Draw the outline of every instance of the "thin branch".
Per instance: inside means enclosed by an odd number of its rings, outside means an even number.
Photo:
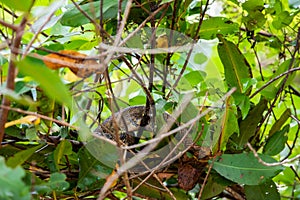
[[[16,112],[28,115],[32,115],[42,119],[54,122],[60,125],[72,128],[75,130],[79,130],[79,127],[74,126],[66,122],[59,120],[43,115],[39,114],[35,112],[27,111],[17,108],[12,108],[8,106],[0,105],[0,108],[5,109]]]
[[[290,74],[296,71],[300,70],[300,67],[295,67],[297,68],[292,68],[286,71],[275,77],[270,80],[260,88],[257,90],[249,97],[250,99],[254,97],[255,96],[264,89],[271,84],[282,77],[288,74]]]
[[[0,24],[13,30],[16,31],[18,30],[19,26],[15,26],[14,24],[10,24],[10,23],[3,21],[5,20],[0,19]]]
[[[204,189],[205,185],[207,181],[211,171],[214,163],[216,159],[216,156],[212,161],[210,165],[209,166],[207,173],[202,184],[200,191],[199,190],[198,200],[200,200],[202,196]]]
[[[296,160],[300,159],[300,155],[298,155],[293,158],[284,160],[285,161],[273,163],[268,163],[262,160],[259,156],[257,152],[248,141],[247,144],[247,145],[249,148],[253,153],[256,158],[257,158],[258,162],[262,164],[262,165],[269,166],[279,166],[281,165],[290,163]]]

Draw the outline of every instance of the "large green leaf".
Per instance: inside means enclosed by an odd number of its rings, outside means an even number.
[[[27,0],[23,1],[17,0],[0,0],[0,2],[6,5],[10,8],[14,10],[23,11],[29,11],[30,7],[32,3],[32,0]]]
[[[86,148],[82,148],[78,153],[79,162],[80,170],[79,175],[78,186],[79,188],[87,190],[96,189],[100,188],[105,182],[105,178],[111,173],[112,173],[113,169],[108,167],[104,165],[95,158]],[[97,156],[101,156],[101,153],[100,155]]]
[[[257,200],[261,199],[266,200],[280,200],[280,195],[277,189],[277,187],[275,183],[271,180],[268,181],[264,183],[263,184],[250,186],[251,185],[245,185],[245,189],[246,199],[249,200]]]
[[[254,156],[252,152],[251,153],[233,154],[224,154],[217,158],[216,162],[214,162],[213,168],[221,175],[230,180],[239,184],[254,185],[258,185],[275,176],[284,169],[283,166],[266,166],[260,163],[259,163],[258,159]],[[266,162],[271,163],[277,162],[271,157],[266,155],[260,154],[260,158]]]
[[[7,166],[15,168],[17,166],[22,164],[34,154],[36,150],[37,150],[43,146],[44,145],[39,145],[25,150],[23,150],[13,155],[12,157],[8,158],[7,162]]]
[[[252,108],[247,116],[244,120],[240,122],[239,127],[240,133],[239,135],[235,134],[232,138],[232,139],[236,144],[239,148],[243,148],[244,144],[253,136],[254,136],[257,130],[257,127],[259,123],[262,119],[263,115],[262,116],[263,112],[267,109],[267,100],[263,99],[261,99],[261,101],[253,108]]]
[[[58,101],[59,102],[71,108],[72,104],[72,99],[68,90],[64,84],[62,82],[58,75],[54,73],[49,69],[43,66],[43,64],[36,60],[35,60],[27,58],[17,63],[20,72],[24,75],[32,77],[32,78],[40,84],[39,86],[43,89],[47,96]]]
[[[63,16],[60,21],[62,25],[76,27],[83,25],[90,22],[90,20],[82,14],[82,11],[80,11],[73,5],[71,9],[69,11],[65,12]],[[118,10],[118,2],[120,1],[114,0],[103,0],[103,20],[111,19],[116,18]],[[81,5],[79,5],[82,10],[86,13],[93,19],[99,19],[100,15],[100,3],[101,2],[97,1],[96,2],[92,2]],[[122,4],[123,9],[125,5],[127,1],[123,1]]]
[[[291,115],[291,109],[289,108],[287,108],[284,112],[280,117],[280,118],[276,120],[271,129],[269,132],[269,136],[271,136],[276,132],[280,130],[281,128],[286,122],[290,117]]]
[[[200,31],[200,38],[203,39],[212,39],[217,37],[217,34],[221,34],[224,35],[236,32],[239,30],[239,25],[226,18],[220,17],[214,17],[203,21]]]
[[[281,152],[284,149],[285,145],[286,141],[287,143],[288,138],[287,134],[289,130],[289,125],[287,125],[281,130],[276,132],[267,140],[266,144],[263,149],[263,153],[267,155],[274,156]]]
[[[252,78],[252,74],[250,66],[246,59],[236,45],[229,41],[225,39],[220,35],[218,35],[220,42],[218,45],[218,50],[219,56],[224,67],[225,77],[225,79],[229,87],[236,87],[238,92],[243,93],[243,84],[244,80],[248,78]],[[251,88],[246,92],[247,93]]]

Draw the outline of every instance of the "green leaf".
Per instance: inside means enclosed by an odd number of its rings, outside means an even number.
[[[266,144],[263,149],[263,153],[267,155],[274,156],[278,154],[283,150],[288,139],[287,133],[289,132],[289,125],[287,125],[281,130],[276,132],[267,140]]]
[[[284,169],[283,166],[266,166],[259,163],[257,158],[252,153],[232,154],[223,154],[222,156],[218,157],[216,162],[214,162],[213,167],[219,174],[230,180],[239,184],[254,185],[258,185],[275,176]],[[276,160],[269,156],[261,154],[259,154],[260,158],[266,162],[271,163],[277,162]]]
[[[39,149],[44,145],[43,144],[30,148],[23,150],[13,155],[12,157],[8,158],[7,162],[7,166],[14,168],[18,166],[19,165],[21,165],[31,157],[36,151],[37,150]]]
[[[260,0],[247,0],[249,1],[245,1],[242,5],[243,9],[249,12],[258,10],[262,10],[264,7],[264,2]]]
[[[0,2],[4,4],[10,8],[14,10],[21,11],[29,11],[30,8],[32,4],[32,0],[21,1],[19,0],[0,0]]]
[[[100,5],[99,1],[95,1],[97,2],[92,2],[81,5],[79,5],[82,10],[82,11],[79,11],[73,4],[72,8],[69,11],[65,12],[63,16],[60,21],[62,25],[66,26],[77,27],[86,24],[90,22],[90,20],[81,13],[84,12],[88,14],[92,19],[99,19],[100,15]],[[118,2],[120,1],[114,0],[103,0],[103,20],[113,19],[116,18],[118,10]],[[122,2],[122,7],[124,8],[126,4],[127,0]]]
[[[52,191],[56,191],[58,192],[63,191],[69,188],[69,184],[66,180],[66,176],[65,174],[56,172],[56,173],[51,174],[49,181],[47,184],[51,189]]]
[[[201,65],[202,64],[208,60],[207,56],[203,53],[196,53],[194,56],[194,63]]]
[[[226,179],[215,172],[212,172],[208,178],[207,182],[204,187],[203,193],[202,194],[201,199],[210,199],[221,193],[227,186],[234,184],[234,183]]]
[[[272,23],[272,26],[273,24],[274,28],[279,29],[283,28],[289,25],[292,21],[295,15],[291,14],[287,11],[282,11],[281,13],[277,14]],[[296,12],[295,14],[297,14]]]
[[[290,117],[291,115],[291,109],[289,108],[287,108],[284,112],[280,117],[280,118],[276,120],[271,129],[269,132],[269,136],[271,136],[276,132],[280,130],[281,128],[286,122]]]
[[[233,96],[235,100],[235,104],[240,108],[242,116],[242,120],[244,120],[248,114],[250,109],[250,101],[249,97],[243,94],[238,93],[234,93]]]
[[[70,108],[72,107],[72,99],[68,90],[64,84],[63,84],[58,75],[54,74],[51,70],[42,65],[42,63],[36,60],[35,60],[27,58],[17,63],[20,72],[24,75],[32,77],[32,78],[40,84],[40,86],[44,91],[48,97],[54,99]]]
[[[217,34],[223,34],[221,35],[231,34],[236,32],[239,31],[239,25],[226,18],[220,17],[214,17],[203,21],[200,31],[200,38],[203,39],[212,39],[217,37]]]
[[[250,186],[251,185],[246,185],[244,186],[246,197],[247,200],[256,200],[260,199],[267,200],[279,200],[281,199],[280,196],[279,192],[278,192],[276,184],[271,180],[269,180],[262,184],[258,185],[254,185]]]
[[[202,71],[191,71],[183,76],[180,80],[178,84],[178,88],[182,89],[183,90],[189,90],[193,88],[199,84],[199,83],[204,81],[204,77],[207,75]]]
[[[54,160],[57,170],[59,170],[59,166],[61,162],[61,159],[66,155],[71,155],[72,153],[72,144],[67,140],[62,140],[59,144],[54,151]]]
[[[79,174],[78,187],[85,190],[94,189],[96,189],[102,187],[105,182],[105,178],[110,174],[112,173],[113,169],[108,167],[104,165],[95,158],[86,148],[82,148],[78,153],[79,162],[80,170]],[[97,155],[101,157],[101,154]]]
[[[29,187],[25,185],[22,179],[25,175],[25,171],[19,166],[13,169],[8,167],[5,165],[5,161],[3,157],[0,157],[0,199],[3,200],[9,200],[13,199],[24,200],[30,200],[31,198]]]
[[[250,66],[246,59],[240,51],[236,46],[236,45],[229,41],[225,39],[220,35],[218,35],[220,42],[218,45],[218,50],[219,56],[224,67],[225,77],[225,79],[229,87],[235,87],[237,88],[237,92],[243,93],[243,81],[241,80],[248,78],[252,78],[252,74]]]
[[[244,144],[253,136],[255,135],[257,127],[263,116],[263,112],[267,109],[267,100],[263,99],[261,99],[261,101],[252,109],[250,111],[246,118],[242,121],[241,121],[239,125],[240,135],[238,136],[237,134],[232,138],[239,148],[243,148]]]
[[[239,130],[238,123],[236,115],[236,108],[231,102],[232,100],[230,96],[226,101],[226,104],[225,109],[220,117],[217,122],[217,127],[215,131],[216,133],[220,133],[219,142],[217,146],[218,146],[221,148],[217,150],[225,150],[226,145],[228,140],[232,134],[236,133],[239,134]],[[214,148],[215,150],[217,149],[215,148]]]

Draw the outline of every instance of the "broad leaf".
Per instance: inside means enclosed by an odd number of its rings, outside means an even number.
[[[244,120],[248,114],[250,109],[250,101],[249,97],[243,94],[239,93],[235,93],[234,95],[233,93],[234,100],[235,98],[235,103],[239,108],[241,111],[242,116],[242,120]]]
[[[78,152],[80,170],[79,174],[78,187],[84,190],[98,189],[99,188],[105,183],[105,179],[108,175],[112,173],[113,169],[108,167],[104,165],[100,162],[92,155],[90,153],[86,148],[83,148]]]
[[[267,200],[280,200],[280,195],[277,189],[277,187],[275,183],[271,180],[268,181],[264,183],[263,184],[250,186],[251,185],[245,185],[245,189],[246,199],[249,200],[256,200],[260,199]]]
[[[6,5],[10,8],[14,10],[21,11],[29,11],[29,10],[31,6],[33,1],[31,0],[22,1],[18,0],[0,0],[0,2]]]
[[[246,59],[241,52],[236,46],[236,45],[229,41],[225,39],[220,35],[218,35],[220,42],[218,45],[218,53],[224,67],[225,77],[225,79],[229,87],[235,87],[237,88],[237,92],[243,93],[243,79],[252,78],[252,74],[250,66]]]
[[[65,12],[63,16],[60,21],[62,25],[74,27],[77,27],[85,24],[90,22],[90,20],[82,14],[82,12],[83,11],[89,15],[93,20],[99,19],[100,15],[100,3],[101,2],[97,1],[96,2],[92,2],[81,5],[79,5],[82,10],[81,11],[77,9],[73,4],[72,8],[69,11]],[[103,15],[103,20],[111,19],[116,18],[118,10],[118,5],[119,1],[113,0],[103,0],[103,11],[102,9]],[[123,9],[125,5],[127,1],[122,1],[122,5]]]
[[[51,189],[53,191],[63,191],[69,188],[69,184],[66,180],[66,175],[62,173],[55,173],[51,174],[49,181],[47,184]]]
[[[239,124],[240,135],[235,134],[232,139],[236,143],[239,148],[243,148],[244,144],[253,136],[254,136],[257,130],[257,127],[263,116],[263,112],[267,109],[267,102],[265,99],[261,99],[261,101],[252,109],[250,111],[246,118],[242,121]]]
[[[213,174],[212,172],[208,178],[207,182],[204,187],[203,193],[202,194],[201,199],[208,199],[212,198],[217,195],[221,193],[227,186],[234,184],[234,183],[225,178],[218,174],[213,172]]]
[[[220,17],[214,17],[203,21],[200,31],[200,38],[203,39],[212,39],[217,37],[217,34],[221,34],[224,35],[232,33],[239,31],[239,25],[226,18]]]
[[[286,122],[290,117],[291,115],[291,109],[289,108],[287,109],[286,109],[282,115],[281,115],[279,119],[276,120],[271,129],[269,132],[269,136],[271,136],[276,132],[280,130],[281,128]]]
[[[276,132],[267,140],[266,144],[263,149],[263,153],[267,155],[274,156],[278,154],[283,150],[288,139],[287,133],[289,132],[289,125],[287,125],[281,130]]]
[[[39,145],[25,150],[23,150],[13,155],[12,157],[8,158],[7,162],[7,166],[14,168],[22,164],[30,158],[36,151],[36,150],[40,149],[43,145]]]
[[[277,174],[283,170],[283,166],[266,166],[260,163],[256,157],[251,153],[244,153],[240,154],[224,154],[217,158],[216,162],[214,162],[213,167],[219,174],[230,180],[239,184],[253,185],[257,185],[262,183],[277,175]],[[266,155],[260,154],[260,158],[266,162],[271,163],[277,162],[271,157]]]
[[[32,77],[33,79],[39,83],[41,88],[43,89],[47,96],[51,98],[56,100],[62,104],[64,104],[70,108],[72,104],[72,100],[67,88],[66,87],[62,82],[59,77],[59,76],[55,74],[49,69],[45,67],[39,62],[32,59],[25,59],[20,62],[17,65],[21,74]]]

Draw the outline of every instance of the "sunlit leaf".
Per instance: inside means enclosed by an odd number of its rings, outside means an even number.
[[[266,166],[260,163],[256,157],[251,153],[243,153],[241,154],[223,154],[222,156],[218,157],[216,162],[214,162],[213,167],[219,174],[230,180],[239,184],[253,185],[257,185],[262,183],[266,181],[275,176],[284,169],[283,166]],[[261,159],[268,163],[273,163],[277,161],[271,157],[266,155],[260,154]]]
[[[295,15],[299,13],[299,11],[295,13],[292,13],[294,14],[287,12],[289,11],[282,11],[281,13],[277,14],[272,23],[272,24],[276,29],[280,29],[289,25],[292,21]]]
[[[236,87],[238,92],[242,93],[243,91],[243,79],[250,78],[252,78],[252,74],[250,66],[248,62],[239,49],[232,42],[228,41],[221,36],[219,34],[218,38],[219,37],[220,42],[218,45],[218,53],[224,67],[226,81],[230,88],[231,87]]]
[[[49,97],[56,100],[62,104],[67,105],[65,106],[71,107],[72,105],[72,100],[67,88],[66,87],[61,81],[59,77],[41,64],[40,62],[34,61],[31,59],[25,59],[23,60],[17,64],[18,67],[20,72],[24,75],[32,77],[32,78],[40,84],[40,86]]]
[[[248,114],[250,109],[250,101],[249,97],[243,94],[237,93],[233,95],[233,96],[235,100],[236,105],[240,108],[242,116],[243,121],[244,120]]]
[[[200,31],[200,38],[203,39],[212,39],[217,37],[217,34],[221,34],[225,35],[228,34],[232,34],[238,31],[239,29],[239,25],[226,18],[220,17],[214,17],[203,21]]]
[[[21,11],[29,11],[30,8],[33,2],[32,0],[21,1],[17,0],[0,0],[0,2],[1,2],[6,5],[10,8],[14,10]]]
[[[65,12],[63,16],[60,21],[62,25],[75,27],[83,25],[90,22],[90,20],[81,13],[83,12],[79,10],[73,5],[71,9],[69,11]],[[113,0],[104,0],[103,3],[103,11],[102,9],[103,15],[103,20],[112,19],[112,18],[116,18],[118,10],[118,5],[119,1]],[[81,5],[79,5],[82,10],[86,13],[93,19],[99,19],[100,15],[100,5],[99,1],[95,1],[97,2],[92,2]],[[127,1],[122,1],[123,9],[126,4]]]

